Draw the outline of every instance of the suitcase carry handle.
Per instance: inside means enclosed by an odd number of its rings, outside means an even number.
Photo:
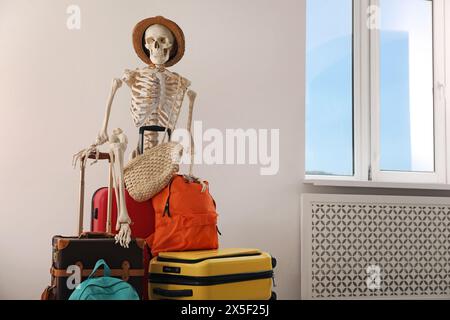
[[[99,152],[98,160],[110,160],[110,156],[109,153]],[[97,159],[96,154],[97,153],[93,152],[89,154],[88,159],[93,159],[93,160]],[[82,162],[84,159],[84,157],[82,157],[81,160]]]
[[[192,297],[193,295],[193,291],[189,289],[183,290],[168,290],[160,288],[154,288],[153,291],[154,294],[157,295],[164,297],[171,298],[177,298]]]
[[[79,235],[80,240],[81,239],[99,239],[110,238],[114,238],[115,236],[114,234],[106,232],[84,232]]]
[[[169,141],[171,138],[172,130],[169,128],[164,127],[155,125],[150,125],[152,126],[143,126],[139,128],[139,137],[138,150],[139,154],[142,154],[144,150],[144,134],[146,131],[159,132],[164,132],[167,130]]]

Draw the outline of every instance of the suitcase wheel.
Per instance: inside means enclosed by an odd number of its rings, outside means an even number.
[[[277,265],[277,261],[275,257],[273,257],[271,258],[272,264],[272,268],[274,269]]]
[[[272,291],[271,295],[270,300],[273,301],[277,300],[277,294],[276,293]]]

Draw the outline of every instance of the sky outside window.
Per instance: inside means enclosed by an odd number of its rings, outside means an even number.
[[[353,176],[353,43],[352,39],[353,27],[352,0],[308,0],[307,5],[307,14],[306,99],[306,174],[323,174]]]
[[[381,23],[380,38],[381,42],[380,59],[380,156],[380,169],[387,171],[413,171],[434,172],[434,116],[433,93],[433,44],[432,1],[422,0],[380,0]]]

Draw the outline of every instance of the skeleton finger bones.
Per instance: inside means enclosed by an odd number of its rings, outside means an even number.
[[[91,165],[97,162],[99,157],[99,154],[98,145],[95,143],[89,147],[80,151],[73,156],[72,164],[75,168],[77,164],[79,161],[81,166],[87,166],[86,165],[89,155],[95,153],[96,156],[94,161],[91,164]]]

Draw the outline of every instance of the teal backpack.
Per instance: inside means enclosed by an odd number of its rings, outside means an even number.
[[[93,270],[87,279],[78,285],[69,298],[69,300],[139,300],[139,296],[133,287],[129,283],[117,278],[111,277],[111,271],[109,267],[103,259],[97,260],[97,262]],[[104,268],[104,277],[92,277],[95,273],[102,265]]]

